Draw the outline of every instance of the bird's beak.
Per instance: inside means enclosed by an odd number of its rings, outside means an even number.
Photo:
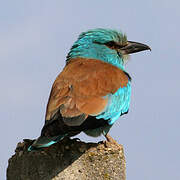
[[[131,41],[127,41],[127,42],[126,46],[123,47],[119,49],[120,52],[124,54],[130,54],[146,50],[150,50],[151,52],[151,48],[148,46],[144,44],[136,42]]]

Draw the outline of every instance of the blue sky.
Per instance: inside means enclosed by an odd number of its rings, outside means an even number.
[[[37,0],[25,1],[20,0],[18,1],[6,1],[0,2],[0,80],[1,84],[0,103],[0,111],[1,119],[0,134],[2,143],[0,150],[0,179],[5,179],[5,173],[8,159],[13,155],[16,144],[24,138],[36,138],[39,134],[44,122],[45,109],[52,83],[65,64],[65,58],[71,46],[81,32],[90,29],[99,27],[116,29],[126,33],[129,40],[137,41],[148,44],[152,48],[152,52],[144,52],[132,55],[130,61],[127,65],[126,69],[132,78],[132,96],[130,111],[127,115],[120,118],[110,131],[111,136],[124,146],[126,156],[127,168],[127,179],[144,180],[161,179],[165,180],[174,179],[180,179],[179,167],[180,161],[180,145],[179,141],[180,135],[179,131],[180,123],[179,117],[180,97],[180,82],[179,78],[180,56],[179,50],[180,14],[179,8],[180,4],[179,0],[157,0],[145,1],[141,0],[129,1],[106,0],[102,1],[93,0],[89,1],[80,0],[58,1]],[[78,137],[86,141],[95,141],[102,140],[104,137],[96,138],[91,138],[82,134]]]

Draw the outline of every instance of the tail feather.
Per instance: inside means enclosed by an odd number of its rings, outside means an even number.
[[[42,148],[51,146],[52,144],[56,143],[64,138],[66,135],[61,135],[59,136],[58,136],[50,138],[43,136],[41,136],[36,140],[35,141],[28,149],[28,151],[32,151],[37,150]]]

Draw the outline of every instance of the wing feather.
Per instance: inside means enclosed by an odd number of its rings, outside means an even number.
[[[70,117],[79,116],[85,113],[85,118],[89,115],[97,115],[101,113],[105,109],[108,104],[109,97],[108,94],[113,94],[120,88],[127,86],[128,82],[128,77],[124,71],[112,65],[99,60],[80,58],[76,59],[73,59],[67,64],[63,70],[56,79],[52,87],[51,93],[49,99],[47,107],[46,116],[46,120],[50,120],[59,109],[63,117]]]

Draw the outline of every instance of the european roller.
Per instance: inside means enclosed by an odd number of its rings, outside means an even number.
[[[127,40],[126,35],[121,32],[109,29],[94,29],[81,33],[79,37],[75,42],[68,53],[65,66],[61,73],[57,77],[53,84],[46,110],[45,123],[41,131],[40,137],[29,147],[29,151],[49,146],[60,141],[64,138],[74,136],[82,132],[90,136],[96,137],[104,134],[108,141],[110,139],[108,133],[113,124],[124,114],[128,113],[130,104],[131,88],[131,78],[125,69],[125,65],[128,60],[129,53],[130,54],[146,50],[150,50],[150,47],[144,44]]]

